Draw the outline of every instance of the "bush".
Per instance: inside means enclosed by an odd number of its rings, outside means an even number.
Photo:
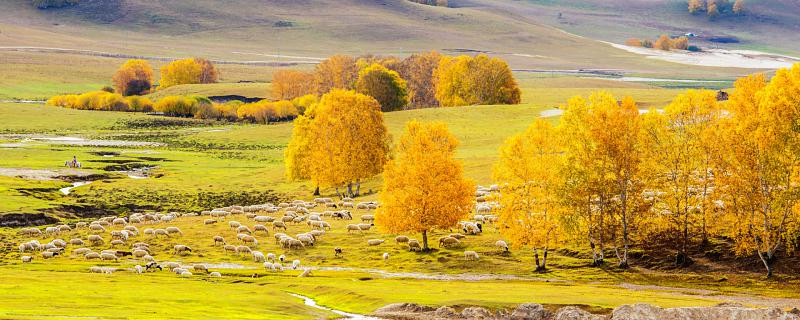
[[[237,121],[238,117],[237,111],[244,103],[238,100],[232,100],[234,101],[229,101],[225,103],[219,104],[215,104],[213,105],[216,110],[218,114],[219,119],[224,119],[230,121]]]
[[[129,96],[125,98],[128,104],[129,111],[136,112],[153,112],[153,104],[151,100],[145,97],[137,96]]]
[[[84,110],[120,111],[130,111],[129,102],[121,95],[104,91],[94,91],[76,95],[64,95],[51,97],[47,102],[48,105]]]
[[[311,107],[311,105],[318,103],[318,97],[313,94],[309,94],[293,99],[292,102],[295,106],[297,108],[298,114],[304,114],[306,110]]]
[[[701,48],[695,45],[692,45],[688,46],[687,50],[693,52],[698,52],[702,51]]]
[[[298,110],[292,102],[283,100],[276,102],[271,102],[267,100],[260,100],[262,101],[242,105],[237,109],[237,114],[240,119],[252,121],[258,123],[265,123],[293,119],[298,115]]]
[[[169,116],[190,117],[194,116],[197,111],[198,101],[193,98],[195,97],[175,96],[168,96],[158,101],[154,106],[155,110]]]
[[[653,42],[650,40],[644,40],[641,42],[641,46],[647,48],[653,48],[654,46]]]
[[[632,39],[628,39],[625,43],[625,45],[635,47],[639,47],[643,46],[643,42],[640,40],[636,38],[630,38]]]

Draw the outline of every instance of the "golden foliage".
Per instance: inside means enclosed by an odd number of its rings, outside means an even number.
[[[137,110],[130,110],[129,105],[129,100],[117,93],[111,93],[104,91],[94,91],[76,95],[64,95],[51,97],[46,103],[52,106],[56,106],[74,109],[87,110],[110,111],[139,111]],[[145,98],[142,100],[135,100],[142,103],[143,105],[137,105],[136,107],[146,108],[149,101]]]
[[[640,47],[643,46],[641,40],[637,38],[631,38],[627,40],[626,39],[625,45],[630,46],[636,47]]]
[[[454,158],[458,141],[448,130],[444,123],[433,123],[427,124],[416,121],[409,121],[406,126],[405,133],[401,136],[397,150],[397,158],[386,163],[384,174],[384,184],[381,200],[382,205],[376,213],[375,224],[382,230],[389,233],[410,232],[421,232],[423,236],[423,249],[428,250],[427,235],[430,230],[451,228],[471,211],[475,187],[472,181],[464,178],[461,163]]]
[[[655,42],[654,47],[656,49],[667,51],[669,51],[672,47],[672,41],[669,36],[665,35],[661,35],[657,41]]]
[[[170,116],[189,117],[194,116],[198,108],[199,103],[197,97],[177,96],[168,96],[159,100],[154,106],[154,110]]]
[[[172,86],[184,84],[193,84],[200,83],[200,78],[203,73],[203,66],[194,59],[185,59],[181,60],[175,60],[160,68],[161,77],[159,84],[158,89],[164,89]]]
[[[116,92],[126,96],[133,95],[141,95],[149,93],[153,79],[153,71],[148,62],[144,60],[129,60],[118,69],[112,78],[112,82],[115,88]]]
[[[380,64],[374,63],[360,71],[356,87],[358,92],[375,98],[380,104],[383,112],[402,110],[409,102],[408,97],[406,81],[401,78],[397,72],[388,69]]]
[[[292,102],[284,100],[275,102],[273,102],[266,100],[262,100],[258,102],[241,105],[237,110],[238,117],[242,119],[247,119],[259,123],[267,123],[284,120],[292,119],[298,116],[298,110]]]
[[[355,83],[358,76],[358,67],[354,58],[349,56],[341,55],[336,55],[328,58],[316,66],[314,75],[316,91],[318,95],[322,95],[334,89],[341,89],[350,90],[355,88]]]
[[[432,107],[438,107],[439,104],[435,96],[435,88],[433,74],[435,69],[437,68],[442,57],[439,53],[433,51],[428,53],[413,54],[405,59],[400,63],[398,71],[402,78],[407,81],[410,99],[410,103],[407,108],[412,109]]]
[[[447,57],[443,58],[434,72],[436,92],[436,97],[442,106],[457,106],[483,104],[520,104],[520,90],[514,77],[506,62],[500,59],[494,58],[481,54],[475,57],[461,56],[455,58]]]
[[[704,9],[705,7],[705,0],[689,0],[688,3],[688,8],[689,12],[693,14]]]
[[[314,74],[306,72],[291,70],[282,70],[276,72],[271,83],[272,98],[280,100],[291,100],[315,92]]]
[[[212,83],[216,83],[218,80],[218,72],[215,66],[211,61],[204,58],[196,57],[193,60],[200,65],[201,72],[200,72],[197,83],[205,84]]]
[[[560,174],[564,160],[558,133],[546,120],[538,119],[524,132],[508,139],[500,150],[500,157],[494,168],[493,176],[495,181],[504,184],[498,216],[501,234],[511,241],[512,246],[518,248],[527,244],[537,249],[544,249],[545,257],[541,266],[537,258],[536,263],[540,270],[545,269],[547,252],[553,245],[558,244],[561,227],[560,222],[564,209],[560,202],[559,191],[563,184],[563,178]]]

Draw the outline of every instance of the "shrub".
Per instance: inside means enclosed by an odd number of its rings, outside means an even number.
[[[237,114],[240,119],[251,121],[258,123],[265,123],[293,119],[298,115],[298,110],[292,102],[283,100],[276,102],[271,102],[267,100],[260,100],[262,101],[242,105],[237,109]]]
[[[137,96],[129,96],[125,98],[128,104],[129,111],[136,112],[153,112],[153,104],[151,100],[145,97]]]
[[[304,114],[306,110],[311,107],[311,105],[318,103],[318,97],[313,94],[309,94],[293,99],[292,102],[295,106],[297,108],[298,114]]]
[[[224,119],[230,121],[235,121],[239,118],[237,112],[240,106],[244,104],[242,101],[234,100],[230,101],[220,104],[214,104],[213,106],[216,110],[218,114],[218,119]]]
[[[650,40],[643,40],[641,44],[643,46],[641,47],[649,48],[653,48],[654,46],[653,42]]]
[[[86,110],[117,111],[130,111],[128,101],[121,95],[104,91],[94,91],[76,95],[64,95],[51,97],[47,102],[48,105],[56,106],[75,109]]]
[[[698,52],[702,51],[701,48],[695,45],[692,45],[688,46],[687,50],[693,52]]]
[[[636,38],[631,38],[626,41],[625,44],[626,45],[628,46],[639,47],[643,46],[643,42],[640,40]]]
[[[154,105],[154,109],[167,115],[171,116],[190,117],[196,114],[198,102],[193,97],[177,96],[168,96],[160,100]]]

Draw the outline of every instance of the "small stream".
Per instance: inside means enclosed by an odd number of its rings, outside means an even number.
[[[304,304],[317,309],[329,311],[342,316],[343,319],[366,320],[383,320],[380,318],[358,314],[350,313],[318,305],[315,300],[308,297],[293,293],[289,293],[289,295],[299,298],[304,300]]]
[[[85,185],[89,184],[92,182],[90,181],[78,181],[80,182],[76,182],[72,183],[72,186],[59,189],[60,192],[65,195],[69,195],[72,189]]]

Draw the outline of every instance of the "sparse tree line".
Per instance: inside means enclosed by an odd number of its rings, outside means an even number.
[[[645,249],[650,254],[661,252],[661,258],[672,258],[677,267],[692,264],[691,254],[715,241],[730,242],[733,254],[743,257],[757,257],[770,277],[777,257],[791,254],[800,242],[800,174],[800,68],[799,64],[790,70],[781,69],[769,83],[762,74],[738,80],[728,103],[719,103],[714,91],[690,90],[678,96],[662,111],[653,109],[642,115],[631,97],[619,101],[607,93],[599,92],[586,99],[579,97],[571,99],[563,108],[565,112],[557,127],[539,119],[526,131],[507,140],[494,170],[495,181],[503,185],[499,205],[499,229],[515,247],[526,245],[545,252],[545,261],[536,260],[538,270],[546,269],[546,252],[568,243],[584,245],[591,249],[595,266],[604,264],[612,253],[619,267],[628,267],[631,248]]]
[[[358,58],[340,55],[330,57],[318,65],[313,72],[282,70],[274,74],[271,88],[274,101],[266,100],[246,104],[239,101],[216,103],[200,96],[170,96],[154,102],[141,95],[177,85],[212,83],[217,82],[218,73],[212,62],[202,58],[176,60],[162,67],[160,83],[155,85],[152,68],[146,60],[130,60],[121,66],[112,79],[114,87],[84,94],[55,96],[48,100],[49,105],[88,110],[146,112],[159,112],[171,116],[263,123],[292,120],[318,102],[320,96],[334,90],[352,90],[374,98],[384,112],[414,108],[479,104],[515,104],[520,102],[520,91],[509,67],[504,61],[482,55],[475,57],[448,57],[432,52],[412,55],[407,58],[365,56]]]
[[[698,14],[704,12],[706,13],[709,19],[713,20],[718,18],[722,15],[729,13],[732,13],[738,15],[744,14],[745,7],[744,6],[744,0],[735,0],[732,4],[730,0],[688,0],[688,11],[692,14]]]
[[[625,44],[629,46],[651,48],[667,51],[674,50],[686,50],[696,52],[702,50],[697,46],[689,44],[689,38],[686,36],[682,36],[673,38],[667,35],[661,35],[655,42],[646,39],[642,40],[635,38],[628,39]]]
[[[446,7],[450,6],[448,0],[408,0],[415,3],[416,3],[434,6]]]
[[[79,4],[79,0],[32,0],[32,5],[39,9],[56,8],[71,6]]]

